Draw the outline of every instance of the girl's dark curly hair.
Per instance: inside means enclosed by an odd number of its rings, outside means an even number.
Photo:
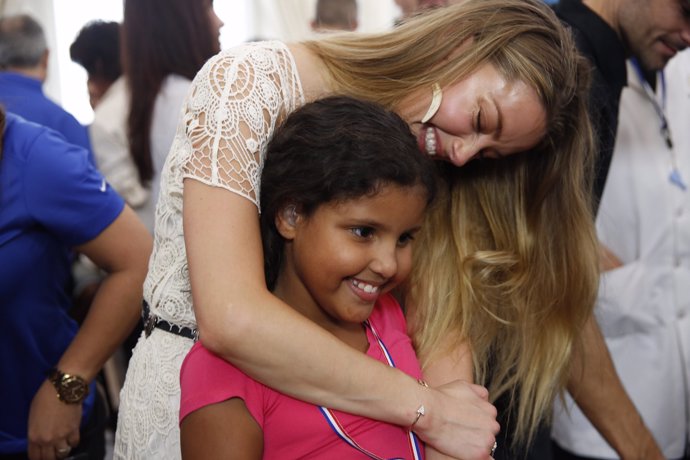
[[[404,187],[422,186],[430,202],[435,194],[435,169],[432,161],[420,152],[417,143],[408,126],[398,115],[377,104],[346,97],[330,97],[307,104],[289,115],[283,124],[276,129],[267,149],[261,180],[261,225],[266,276],[269,289],[273,288],[282,263],[284,241],[274,224],[277,214],[288,205],[295,206],[302,215],[309,216],[323,203],[353,199],[358,197],[375,195],[382,186],[393,185]]]

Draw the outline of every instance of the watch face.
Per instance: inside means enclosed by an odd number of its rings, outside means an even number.
[[[70,403],[74,403],[82,401],[88,392],[88,387],[83,379],[77,376],[68,375],[64,375],[60,383],[60,396],[63,401]]]

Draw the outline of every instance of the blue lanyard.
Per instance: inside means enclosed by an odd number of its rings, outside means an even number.
[[[655,93],[647,81],[639,61],[635,58],[631,58],[631,62],[636,72],[639,81],[647,98],[652,104],[660,121],[660,131],[671,154],[672,168],[668,178],[669,182],[683,191],[687,191],[687,187],[677,166],[673,143],[669,126],[665,113],[666,103],[666,83],[663,71],[658,71],[657,76],[661,91],[661,104],[659,104]]]
[[[673,149],[673,143],[667,119],[665,114],[666,102],[666,84],[664,72],[662,71],[657,72],[657,75],[661,90],[661,104],[659,104],[654,91],[647,81],[641,66],[636,58],[631,58],[631,62],[636,72],[639,81],[647,97],[652,104],[660,121],[660,131],[669,149]]]

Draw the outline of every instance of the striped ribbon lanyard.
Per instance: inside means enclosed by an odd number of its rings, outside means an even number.
[[[388,460],[383,457],[379,457],[361,446],[352,438],[332,412],[331,410],[321,405],[320,410],[322,414],[326,419],[329,425],[339,438],[355,449],[372,459],[377,460]],[[372,333],[376,339],[379,347],[390,367],[396,367],[392,357],[374,327],[368,320],[363,323]],[[410,430],[408,430],[408,441],[413,460],[420,460],[422,459],[420,442],[415,434]],[[405,460],[403,459],[389,459],[392,460]]]

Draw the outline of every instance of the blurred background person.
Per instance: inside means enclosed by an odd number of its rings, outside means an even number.
[[[70,58],[76,63],[80,64],[87,72],[87,88],[91,107],[95,109],[109,89],[120,77],[122,73],[120,62],[120,23],[96,20],[88,23],[82,28],[70,47]]]
[[[341,31],[353,31],[357,29],[358,25],[358,7],[357,0],[317,0],[314,19],[311,22],[311,27],[314,32]]]
[[[145,205],[150,196],[149,190],[141,184],[134,165],[129,159],[129,142],[127,132],[127,120],[130,108],[130,94],[126,79],[122,74],[121,57],[121,25],[115,22],[96,21],[87,24],[81,30],[69,49],[72,60],[82,65],[87,72],[87,83],[91,104],[94,109],[94,119],[89,128],[89,133],[97,166],[111,185],[136,212]],[[146,217],[140,213],[140,217]]]
[[[23,14],[0,18],[0,101],[8,111],[19,115],[26,119],[54,129],[63,135],[68,142],[82,147],[89,152],[89,159],[93,163],[90,143],[86,127],[79,123],[76,118],[45,96],[42,86],[47,77],[48,60],[49,52],[45,35],[42,26],[30,16]]]
[[[141,294],[153,241],[143,225],[88,160],[88,151],[68,143],[57,132],[0,110],[0,132],[3,138],[0,165],[0,297],[0,322],[8,333],[0,335],[0,365],[3,377],[0,381],[0,455],[4,460],[66,458],[71,452],[76,458],[103,459],[106,412],[93,380],[109,356],[129,333],[139,317]],[[86,254],[108,273],[97,294],[85,320],[81,326],[70,316],[71,300],[64,289],[69,278],[72,250]]]
[[[607,250],[603,262],[603,273],[595,312],[618,373],[625,387],[667,459],[689,459],[690,411],[690,289],[690,197],[688,190],[690,175],[690,133],[687,124],[690,119],[690,53],[686,51],[675,56],[663,71],[648,71],[635,58],[627,63],[628,84],[622,91],[615,147],[597,219],[598,237]],[[565,401],[568,413],[560,403],[555,410],[553,431],[555,459],[614,459],[618,456],[569,398]]]
[[[153,232],[154,212],[159,190],[160,175],[175,134],[182,105],[192,80],[206,60],[220,51],[219,35],[223,22],[215,13],[212,0],[126,0],[124,4],[123,43],[123,67],[130,93],[127,126],[128,149],[117,152],[119,161],[113,160],[113,170],[104,171],[106,178],[120,167],[132,174],[149,193],[149,197],[136,211],[149,230]]]

